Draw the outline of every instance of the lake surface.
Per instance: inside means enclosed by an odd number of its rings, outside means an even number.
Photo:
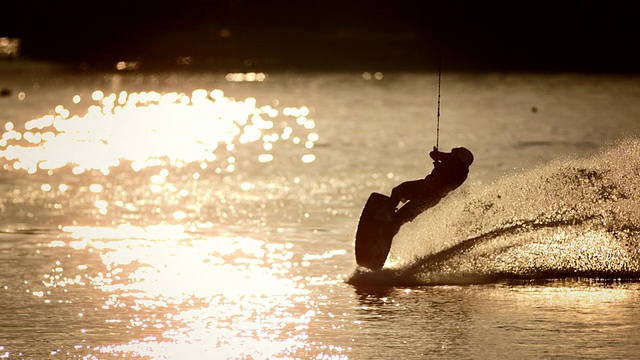
[[[0,212],[0,358],[145,358],[156,359],[377,358],[499,359],[544,358],[634,358],[640,351],[640,179],[640,80],[636,77],[613,76],[510,74],[443,74],[439,145],[443,151],[461,145],[473,150],[476,159],[466,183],[442,202],[400,229],[384,270],[373,272],[356,267],[353,254],[353,237],[362,206],[372,191],[388,194],[400,182],[424,177],[431,169],[428,153],[436,141],[437,74],[361,72],[329,73],[127,73],[72,73],[48,66],[3,64],[0,70],[0,86],[13,92],[0,100]]]

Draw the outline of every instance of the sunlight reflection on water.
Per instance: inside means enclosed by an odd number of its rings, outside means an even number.
[[[70,111],[60,104],[49,114],[26,122],[24,132],[18,131],[12,122],[5,123],[5,131],[0,140],[0,157],[8,161],[2,166],[6,170],[24,170],[31,174],[41,170],[47,171],[71,166],[73,174],[81,174],[88,170],[97,170],[106,175],[123,160],[127,161],[135,172],[145,168],[167,164],[179,167],[189,163],[199,162],[203,164],[224,160],[218,167],[217,172],[232,172],[236,169],[235,158],[231,153],[236,147],[252,143],[261,143],[262,151],[256,155],[259,162],[268,162],[273,160],[272,148],[279,142],[290,142],[310,150],[319,137],[313,130],[315,122],[308,118],[309,110],[306,106],[286,108],[279,110],[269,105],[258,106],[255,98],[248,98],[241,101],[225,96],[221,90],[196,89],[190,96],[183,93],[131,92],[123,91],[106,95],[100,90],[93,91],[91,98],[98,103],[88,107],[86,114],[71,116]],[[308,152],[299,159],[306,164],[315,160],[313,153]],[[226,159],[218,159],[219,147],[228,154]],[[77,94],[72,100],[78,104],[82,99]],[[301,128],[304,133],[298,136]]]
[[[102,310],[119,309],[107,322],[123,324],[128,329],[145,335],[124,344],[114,344],[101,347],[100,352],[159,358],[178,358],[182,355],[191,358],[203,356],[267,358],[275,356],[286,357],[304,347],[309,323],[316,313],[314,304],[303,281],[290,273],[291,268],[303,265],[293,261],[292,243],[270,244],[247,237],[194,237],[186,233],[178,226],[134,227],[100,228],[71,226],[62,228],[69,238],[50,242],[52,247],[70,247],[76,250],[99,254],[102,264],[81,264],[76,267],[82,274],[62,276],[64,266],[60,264],[57,276],[47,276],[44,283],[48,289],[69,285],[87,286],[83,279],[106,295]],[[101,268],[107,271],[95,271]]]
[[[129,92],[124,90],[106,95],[101,89],[72,97],[70,106],[58,105],[46,115],[23,122],[6,122],[0,142],[0,167],[17,178],[27,176],[26,186],[8,193],[11,200],[6,213],[15,219],[29,219],[36,224],[40,217],[61,231],[57,239],[48,242],[47,250],[66,252],[66,257],[56,258],[51,269],[44,269],[41,281],[27,290],[45,305],[76,303],[71,325],[82,328],[74,350],[96,356],[177,358],[290,358],[310,347],[308,327],[318,312],[318,303],[311,296],[310,288],[329,281],[326,277],[304,276],[300,268],[336,255],[345,256],[345,251],[322,254],[293,253],[294,244],[283,238],[264,240],[248,230],[233,231],[219,227],[235,212],[244,224],[258,218],[262,224],[269,208],[283,208],[288,189],[286,181],[269,175],[277,162],[284,161],[286,169],[315,162],[314,146],[319,137],[307,106],[277,108],[279,101],[263,106],[252,96],[239,101],[218,90],[196,89],[189,95],[177,92]],[[62,345],[50,355],[70,355],[69,348]],[[85,114],[72,114],[89,102]]]
[[[119,90],[112,93],[93,90],[71,96],[70,104],[54,106],[49,114],[26,121],[15,119],[4,123],[4,131],[0,139],[0,167],[12,176],[31,175],[25,188],[17,188],[7,195],[12,199],[5,211],[21,222],[43,221],[55,226],[92,223],[112,225],[133,222],[145,225],[168,222],[210,227],[226,222],[265,223],[266,215],[256,215],[254,209],[283,208],[285,202],[272,200],[288,196],[290,187],[285,184],[299,178],[271,178],[272,173],[282,174],[284,169],[299,173],[299,167],[316,161],[315,144],[320,138],[310,108],[304,105],[281,106],[279,99],[263,106],[252,96],[237,100],[218,89],[208,90],[197,88],[189,94],[173,91],[135,91]]]

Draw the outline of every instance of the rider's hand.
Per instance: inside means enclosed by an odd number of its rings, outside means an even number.
[[[432,151],[429,154],[430,157],[434,160],[436,160],[436,157],[439,152],[437,149],[438,148],[434,146]]]

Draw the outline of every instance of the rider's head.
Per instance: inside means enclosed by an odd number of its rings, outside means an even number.
[[[452,149],[451,153],[458,161],[466,166],[470,166],[473,163],[474,159],[473,154],[467,149],[463,147],[457,147],[459,148],[454,148]]]

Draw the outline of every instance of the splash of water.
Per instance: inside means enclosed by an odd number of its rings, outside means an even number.
[[[385,269],[377,273],[357,269],[348,281],[353,284],[414,285],[490,282],[519,279],[580,278],[584,277],[601,279],[640,278],[640,202],[640,139],[630,139],[621,142],[590,158],[578,159],[565,158],[523,173],[505,177],[488,186],[470,186],[456,193],[405,226],[395,238]]]

